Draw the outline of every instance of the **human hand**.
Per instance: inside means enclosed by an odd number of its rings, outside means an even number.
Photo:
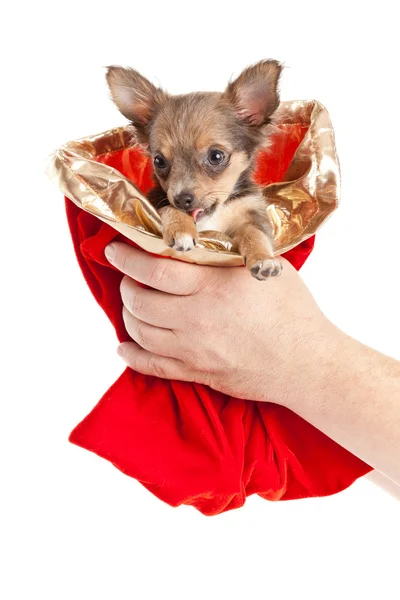
[[[237,398],[273,402],[290,408],[360,458],[399,484],[400,406],[398,402],[400,381],[400,362],[361,344],[336,328],[321,312],[299,275],[289,263],[285,260],[282,276],[261,283],[249,276],[246,269],[196,266],[178,261],[156,258],[122,243],[113,243],[114,255],[110,262],[127,275],[122,281],[123,315],[127,331],[134,341],[121,344],[120,353],[127,364],[139,372],[164,378],[199,382]],[[132,278],[153,288],[144,290]]]
[[[122,243],[113,243],[114,257],[110,255],[108,246],[106,254],[113,265],[126,274],[121,283],[124,322],[128,333],[134,341],[121,344],[118,352],[131,368],[140,372],[164,378],[198,382],[233,396],[253,400],[265,400],[290,405],[293,397],[306,392],[311,380],[321,377],[322,363],[326,364],[326,352],[331,344],[335,329],[323,315],[295,269],[285,260],[282,276],[262,283],[250,278],[245,269],[200,266],[154,257]],[[133,279],[149,286],[154,289],[143,289]]]

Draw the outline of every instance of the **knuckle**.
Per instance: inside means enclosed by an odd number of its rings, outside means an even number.
[[[156,356],[151,354],[148,358],[147,365],[149,372],[156,376],[157,377],[162,378],[166,378],[166,374],[164,369],[160,364]]]
[[[125,275],[121,282],[120,287],[120,291],[123,303],[127,310],[133,315],[138,317],[141,315],[143,306],[143,295],[140,289],[133,285],[131,278]]]
[[[136,292],[131,294],[130,303],[130,309],[133,315],[138,316],[138,317],[142,314],[143,304],[143,299],[142,295],[139,290]]]
[[[149,344],[148,339],[145,333],[143,325],[138,322],[136,327],[135,334],[135,338],[137,343],[143,348],[147,350],[149,350]]]
[[[139,363],[136,356],[132,354],[131,353],[126,361],[127,366],[133,370],[135,371],[139,371],[140,364]]]
[[[150,274],[149,281],[151,287],[157,287],[166,276],[167,268],[168,268],[167,261],[162,259],[158,259],[155,263]]]
[[[193,269],[191,264],[190,266],[192,269],[192,280],[193,288],[192,293],[197,293],[201,292],[204,288],[205,284],[205,273],[204,269]]]
[[[121,271],[124,273],[128,273],[129,269],[129,265],[130,261],[129,258],[129,254],[128,252],[124,252],[121,261]]]

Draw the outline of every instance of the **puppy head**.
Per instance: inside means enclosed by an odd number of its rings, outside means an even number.
[[[178,96],[171,96],[155,86],[133,69],[110,67],[107,72],[107,81],[114,101],[122,114],[130,120],[136,128],[139,142],[146,146],[153,160],[155,174],[170,203],[180,209],[191,214],[195,220],[210,214],[233,194],[238,193],[250,170],[256,149],[265,140],[266,128],[279,103],[278,84],[282,66],[275,60],[266,60],[244,70],[236,80],[230,82],[224,93],[196,93]]]

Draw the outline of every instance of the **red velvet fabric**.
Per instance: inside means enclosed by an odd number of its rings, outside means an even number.
[[[369,467],[295,414],[281,406],[232,398],[201,385],[160,379],[142,375],[127,368],[91,412],[71,433],[70,441],[110,461],[124,473],[136,479],[156,496],[172,506],[192,505],[207,516],[243,506],[247,495],[258,494],[266,500],[282,500],[329,495],[345,489],[357,478],[370,471]],[[66,199],[67,217],[78,261],[90,290],[114,326],[119,341],[129,340],[122,319],[122,306],[119,288],[122,275],[104,259],[104,247],[115,238],[131,243],[107,225]],[[294,125],[287,136],[276,141],[274,151],[260,156],[256,177],[259,182],[265,184],[281,179],[307,128]],[[134,181],[146,193],[152,185],[152,173],[147,158],[133,148],[102,156],[99,160],[115,168]],[[313,248],[314,238],[310,238],[284,256],[299,270]]]

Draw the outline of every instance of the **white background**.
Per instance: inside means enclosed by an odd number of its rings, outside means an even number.
[[[286,63],[281,89],[283,99],[315,98],[327,105],[335,126],[343,180],[342,206],[321,232],[303,276],[328,316],[338,325],[362,341],[400,359],[398,267],[399,195],[399,137],[398,22],[393,1],[374,3],[243,2],[153,2],[143,9],[137,2],[14,2],[1,9],[1,230],[3,275],[1,340],[4,345],[0,431],[1,455],[1,597],[5,600],[23,599],[58,600],[148,599],[201,600],[264,598],[323,600],[333,598],[400,598],[397,570],[399,566],[400,502],[366,479],[333,498],[272,504],[253,496],[242,509],[208,519],[190,508],[171,509],[103,460],[66,442],[70,430],[85,416],[124,368],[116,354],[115,333],[88,290],[74,258],[60,194],[43,175],[45,156],[62,143],[124,123],[108,98],[102,67],[114,63],[134,66],[173,92],[222,89],[229,77],[250,63],[269,56]]]

